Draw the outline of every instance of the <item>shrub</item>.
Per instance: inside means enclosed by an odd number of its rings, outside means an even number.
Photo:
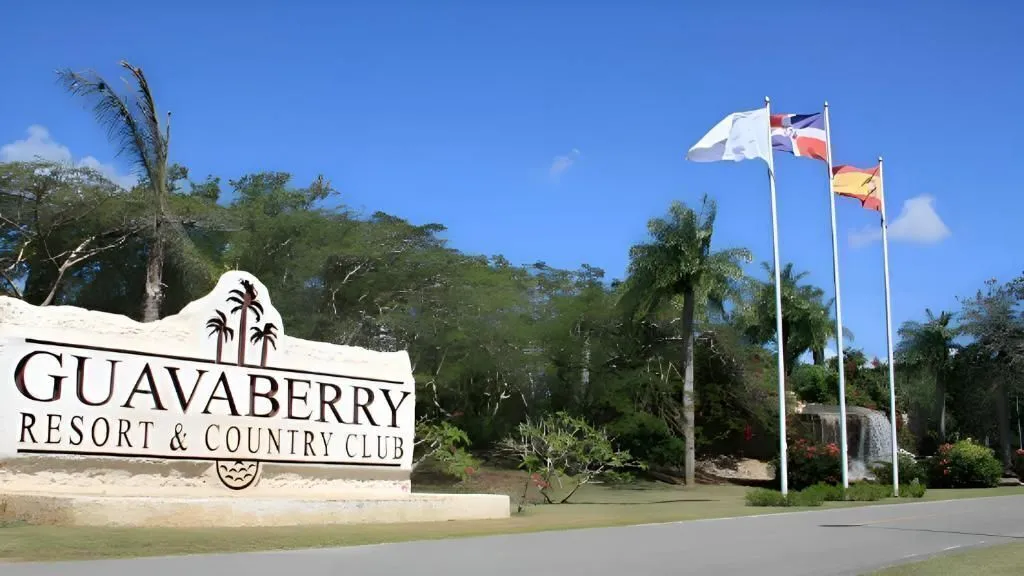
[[[826,494],[822,491],[809,488],[804,490],[789,493],[787,497],[787,506],[802,507],[814,507],[821,506],[825,500]]]
[[[850,485],[845,494],[846,500],[851,501],[865,502],[870,501],[877,501],[882,499],[891,497],[893,493],[891,486],[867,482],[858,482]]]
[[[629,412],[607,423],[608,433],[614,436],[619,447],[627,451],[636,458],[654,466],[678,466],[685,458],[685,440],[676,436],[661,417],[642,412]]]
[[[800,399],[806,402],[827,404],[837,402],[836,390],[838,389],[838,373],[824,366],[805,364],[798,364],[789,378],[791,388]]]
[[[559,412],[545,417],[536,423],[529,421],[519,424],[517,435],[506,438],[498,446],[500,451],[519,460],[519,466],[530,474],[525,488],[532,482],[536,486],[548,504],[567,502],[581,486],[598,477],[624,471],[629,468],[643,468],[642,464],[635,461],[627,451],[615,450],[612,437],[603,430],[593,427],[586,421],[563,412]],[[555,493],[566,486],[570,485],[567,495],[556,497]]]
[[[415,453],[414,468],[430,468],[449,476],[465,480],[479,468],[479,463],[468,451],[470,440],[467,434],[461,429],[447,422],[433,423],[421,421],[416,424],[414,455]]]
[[[919,464],[914,457],[908,454],[900,453],[898,457],[898,467],[900,484],[909,484],[914,481],[925,482],[927,479],[926,469]],[[879,484],[888,485],[892,485],[892,466],[888,463],[876,465],[872,468],[872,472]]]
[[[795,490],[799,490],[820,483],[837,484],[841,479],[841,462],[839,454],[839,449],[834,443],[824,444],[813,443],[803,438],[797,438],[789,444],[787,449],[788,461],[788,477],[789,487]],[[777,458],[773,463],[775,470],[779,470],[779,463]]]
[[[812,494],[816,496],[820,495],[823,501],[843,501],[845,498],[844,490],[841,486],[823,483],[819,483],[808,487],[801,491],[803,494]]]
[[[915,480],[909,484],[900,484],[900,498],[922,498],[926,491],[926,485],[916,480]]]
[[[1024,449],[1019,449],[1015,451],[1014,460],[1014,470],[1020,480],[1024,482]]]
[[[748,491],[745,495],[746,504],[749,506],[764,507],[782,507],[787,505],[787,498],[779,491],[762,488],[756,488]]]
[[[746,493],[745,497],[747,506],[768,507],[814,507],[821,506],[828,496],[832,494],[836,487],[822,484],[810,487],[804,490],[791,492],[785,496],[779,491],[761,488],[752,489]]]
[[[993,487],[997,485],[1002,474],[1002,466],[991,449],[975,443],[971,439],[959,441],[955,444],[945,444],[939,447],[938,453],[929,460],[929,486],[937,488]]]

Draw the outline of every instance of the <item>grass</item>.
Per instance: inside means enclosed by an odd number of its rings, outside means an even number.
[[[920,562],[903,565],[876,572],[874,576],[963,576],[981,574],[988,576],[1019,576],[1024,566],[1024,543],[1013,543],[975,549],[955,554],[941,556]]]
[[[72,560],[345,546],[498,534],[615,526],[741,516],[798,510],[802,508],[753,508],[745,505],[746,488],[738,486],[710,486],[680,487],[649,483],[623,486],[586,486],[566,505],[525,506],[524,512],[502,520],[407,524],[314,526],[257,528],[207,528],[203,529],[70,527],[9,524],[0,526],[0,562],[21,561]],[[521,499],[525,476],[517,473],[487,471],[454,490],[459,492],[507,493]],[[937,490],[928,492],[922,500],[935,500],[1024,493],[1020,488],[973,490]],[[857,502],[827,502],[821,509],[865,505]],[[436,485],[417,485],[417,491],[441,491],[444,487]],[[531,504],[538,500],[537,494],[529,494],[527,499]]]

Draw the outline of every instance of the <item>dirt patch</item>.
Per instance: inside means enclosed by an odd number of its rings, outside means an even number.
[[[752,459],[725,457],[716,457],[698,462],[698,472],[727,481],[767,481],[774,479],[774,470],[769,463]]]

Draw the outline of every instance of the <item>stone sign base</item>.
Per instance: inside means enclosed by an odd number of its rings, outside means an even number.
[[[507,495],[463,494],[411,494],[404,496],[392,496],[334,499],[291,499],[212,497],[138,497],[9,493],[0,495],[0,521],[19,520],[35,524],[75,526],[206,528],[215,527],[262,527],[279,526],[430,522],[440,521],[501,519],[510,517],[510,501]]]

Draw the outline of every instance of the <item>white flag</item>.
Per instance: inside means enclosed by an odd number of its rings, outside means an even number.
[[[728,115],[715,126],[696,144],[688,152],[686,159],[697,162],[710,162],[730,160],[737,161],[760,158],[767,162],[771,148],[769,115],[766,107],[750,111],[736,112]]]

